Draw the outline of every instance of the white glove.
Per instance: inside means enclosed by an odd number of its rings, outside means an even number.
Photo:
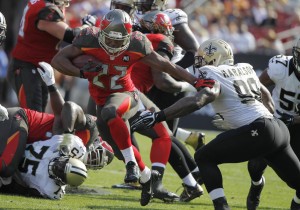
[[[8,120],[9,119],[8,114],[8,112],[6,108],[0,104],[0,121]]]
[[[225,120],[224,122],[224,118],[219,114],[216,114],[213,119],[212,122],[214,126],[220,129],[227,130],[233,129],[232,128]]]
[[[37,68],[38,71],[41,76],[41,77],[47,86],[51,86],[51,85],[55,84],[55,80],[54,73],[53,69],[51,65],[45,62],[39,62],[39,65],[43,68]]]
[[[82,20],[82,25],[94,26],[96,25],[96,21],[97,21],[96,17],[91,15],[87,15],[83,17]]]
[[[81,160],[83,160],[85,153],[86,153],[86,149],[82,142],[82,140],[78,137],[72,134],[63,134],[63,139],[59,146],[58,145],[58,149],[61,155],[66,156],[67,156]]]
[[[179,82],[181,85],[181,91],[179,92],[197,92],[196,88],[192,85],[187,82]]]

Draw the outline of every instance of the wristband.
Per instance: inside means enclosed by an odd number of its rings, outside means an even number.
[[[166,116],[163,110],[162,110],[156,113],[156,122],[159,122],[166,121]]]
[[[48,86],[48,90],[51,94],[51,92],[56,92],[57,91],[57,87],[53,84],[53,85]]]

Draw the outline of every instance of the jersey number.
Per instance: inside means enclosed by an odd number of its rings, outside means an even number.
[[[25,158],[22,159],[24,160],[20,162],[23,163],[19,165],[19,171],[24,173],[28,173],[29,168],[31,168],[31,173],[34,177],[36,175],[36,171],[40,162],[35,160],[32,160]],[[31,145],[30,145],[25,149],[28,150],[29,150],[32,155],[33,156],[37,159],[41,160],[43,157],[45,153],[49,148],[49,146],[43,146],[39,152],[34,151],[34,147]]]
[[[241,97],[241,102],[245,104],[253,103],[256,100],[261,101],[261,92],[254,78],[248,78],[247,81],[241,80],[235,80],[233,81],[233,85],[239,97],[240,99]]]
[[[279,104],[281,108],[287,111],[292,111],[294,108],[296,113],[297,111],[295,105],[294,107],[294,102],[288,99],[287,97],[293,97],[293,99],[296,95],[296,93],[284,90],[285,89],[281,89],[280,94],[280,104]],[[300,100],[300,94],[298,94],[297,99]]]
[[[109,87],[105,87],[105,86],[100,80],[101,76],[103,79],[103,76],[108,76],[109,74],[109,66],[106,64],[102,64],[102,69],[103,69],[97,76],[93,78],[93,84],[99,87],[112,90],[116,90],[124,88],[122,86],[122,85],[117,84],[118,80],[126,75],[127,67],[125,66],[113,66],[114,69],[120,73],[111,77],[110,78]]]

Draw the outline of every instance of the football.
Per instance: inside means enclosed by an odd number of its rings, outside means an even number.
[[[91,55],[83,54],[84,55],[80,55],[72,60],[73,65],[79,68],[81,68],[90,61],[96,64],[100,64],[101,63],[98,59]]]

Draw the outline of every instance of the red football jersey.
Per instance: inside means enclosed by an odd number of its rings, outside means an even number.
[[[100,45],[98,41],[99,32],[99,28],[91,27],[81,31],[81,34],[74,39],[73,45],[79,48],[87,54],[92,55],[102,62],[102,69],[96,77],[89,81],[89,88],[90,94],[97,104],[103,105],[105,102],[107,97],[113,93],[117,92],[132,91],[136,88],[135,87],[130,77],[131,70],[130,66],[132,65],[145,56],[151,53],[153,49],[151,43],[146,36],[139,32],[134,32],[131,37],[130,44],[126,51],[125,51],[113,60],[110,59],[110,57]]]
[[[53,114],[43,113],[28,109],[23,108],[27,116],[28,124],[28,138],[27,143],[32,143],[37,141],[46,140],[47,140],[53,136],[52,130],[54,121],[54,116]],[[90,139],[90,131],[87,129],[83,130],[79,130],[75,132],[75,136],[76,135],[83,140],[84,145],[86,145]]]
[[[146,93],[151,89],[154,84],[152,76],[151,67],[141,62],[137,62],[131,67],[132,69],[131,78],[133,82],[137,89],[144,93]],[[173,54],[173,49],[174,47],[172,42],[169,38],[162,34],[146,34],[147,38],[151,41],[153,47],[156,52],[161,51],[165,52],[170,58],[171,58]]]
[[[43,61],[50,63],[53,57],[57,52],[57,46],[60,40],[46,32],[38,29],[36,23],[37,25],[38,20],[44,20],[51,21],[55,22],[64,21],[64,16],[63,12],[57,6],[52,3],[47,3],[43,0],[37,0],[35,1],[29,1],[23,12],[23,14],[20,25],[17,42],[15,47],[12,52],[12,56],[15,58],[23,61],[32,63],[38,66],[38,62]]]

